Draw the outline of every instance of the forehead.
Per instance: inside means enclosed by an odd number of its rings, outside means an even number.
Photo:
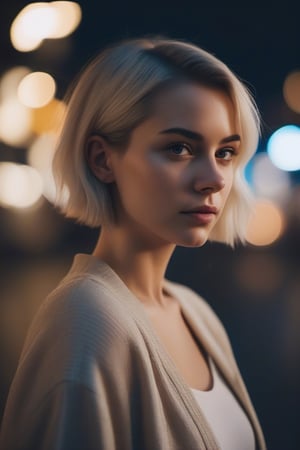
[[[196,131],[200,128],[209,130],[214,128],[222,133],[229,134],[237,133],[236,124],[236,115],[232,101],[226,93],[216,89],[192,83],[185,82],[167,89],[159,93],[153,101],[151,119],[164,127],[175,126],[187,127]]]

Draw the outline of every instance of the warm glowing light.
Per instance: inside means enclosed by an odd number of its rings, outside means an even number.
[[[10,33],[12,45],[18,50],[24,52],[34,50],[39,47],[43,39],[47,38],[55,26],[56,18],[56,11],[49,3],[43,2],[38,2],[27,5],[23,8],[12,23]]]
[[[18,96],[20,101],[26,106],[33,108],[39,108],[44,106],[50,102],[54,97],[56,89],[55,81],[52,76],[44,72],[34,72],[25,76],[20,83],[18,89]]]
[[[80,6],[77,3],[69,1],[55,1],[53,2],[39,2],[30,4],[21,10],[11,25],[10,35],[13,46],[18,50],[23,52],[35,50],[39,47],[44,39],[49,38],[61,38],[70,35],[78,26],[81,20],[82,15]]]
[[[0,81],[0,98],[3,100],[8,99],[13,97],[17,97],[17,89],[20,82],[30,71],[28,67],[22,66],[16,66],[4,73]]]
[[[44,107],[40,108],[33,109],[33,114],[32,129],[36,134],[40,134],[52,132],[54,133],[58,131],[61,125],[65,112],[66,107],[65,103],[56,99],[54,99]]]
[[[294,71],[287,76],[284,82],[283,88],[283,92],[284,98],[286,102],[290,109],[298,113],[300,113],[300,71]]]
[[[20,208],[27,208],[35,204],[41,197],[43,189],[43,183],[41,178],[37,171],[31,167],[24,165],[7,162],[2,162],[0,165],[0,204],[5,207]]]
[[[251,298],[251,303],[256,300],[260,302],[262,299],[266,300],[274,298],[273,296],[282,284],[285,272],[285,268],[283,263],[280,258],[276,257],[276,255],[265,252],[249,252],[238,258],[234,267],[234,271],[237,281],[249,292],[255,294],[249,298]]]
[[[272,199],[277,202],[285,200],[290,193],[291,183],[289,175],[286,171],[281,170],[272,163],[267,153],[257,153],[252,161],[252,182],[255,193],[259,197]]]
[[[82,16],[81,8],[78,3],[70,1],[54,1],[49,4],[56,10],[56,20],[53,29],[50,33],[48,37],[53,38],[60,38],[65,37],[71,34],[78,26],[81,20]]]
[[[274,242],[279,238],[283,231],[284,225],[284,221],[283,214],[278,206],[269,201],[265,200],[258,200],[256,204],[255,210],[253,216],[249,222],[246,236],[246,240],[251,244],[258,246],[264,246],[269,245]]]
[[[0,106],[0,139],[9,145],[20,147],[25,146],[31,136],[31,112],[28,108],[21,104],[16,99],[10,98],[12,99],[5,100]]]
[[[28,163],[39,172],[40,175],[43,180],[44,187],[43,192],[44,196],[51,202],[55,201],[56,194],[56,190],[54,181],[52,173],[52,160],[53,158],[56,140],[56,136],[53,134],[45,134],[38,137],[34,142],[29,149],[28,154]]]
[[[283,170],[289,171],[293,171],[300,170],[300,127],[293,125],[288,125],[280,128],[271,135],[267,144],[267,150],[271,160],[277,167]]]

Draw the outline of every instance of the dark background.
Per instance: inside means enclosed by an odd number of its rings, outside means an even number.
[[[27,53],[19,53],[12,48],[9,39],[10,24],[20,9],[29,2],[11,0],[0,4],[0,76],[7,69],[15,65],[25,65],[34,70],[49,71],[57,81],[59,99],[63,96],[68,85],[83,64],[105,45],[120,38],[158,34],[192,41],[224,60],[248,85],[254,94],[263,118],[263,134],[259,150],[264,151],[266,140],[276,128],[285,124],[300,124],[300,115],[289,110],[282,97],[282,84],[288,72],[300,68],[300,9],[297,3],[268,4],[189,1],[127,2],[79,1],[83,14],[81,25],[71,37],[55,41],[46,41],[39,50]],[[209,243],[200,249],[177,249],[171,261],[167,275],[171,279],[188,284],[207,299],[224,323],[228,332],[243,375],[263,428],[269,450],[295,450],[300,448],[299,414],[300,346],[300,206],[299,172],[291,174],[292,183],[291,194],[287,202],[287,228],[280,240],[267,247],[241,246],[234,250],[222,244]],[[0,414],[3,410],[7,393],[30,321],[41,301],[67,271],[74,253],[92,251],[98,232],[78,225],[59,216],[50,204],[45,201],[38,209],[19,212],[0,208],[0,365]],[[12,148],[0,142],[0,160],[26,161],[25,150]]]

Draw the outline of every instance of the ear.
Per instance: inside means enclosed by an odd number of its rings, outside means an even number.
[[[111,159],[110,157],[111,151],[110,147],[103,137],[98,135],[94,135],[89,138],[86,149],[86,158],[88,165],[90,169],[97,178],[101,181],[105,183],[110,183],[114,181],[114,176],[111,165]]]

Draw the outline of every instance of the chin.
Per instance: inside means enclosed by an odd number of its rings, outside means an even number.
[[[208,240],[208,233],[191,233],[191,234],[183,236],[176,242],[176,245],[184,247],[192,247],[190,248],[202,247]]]

